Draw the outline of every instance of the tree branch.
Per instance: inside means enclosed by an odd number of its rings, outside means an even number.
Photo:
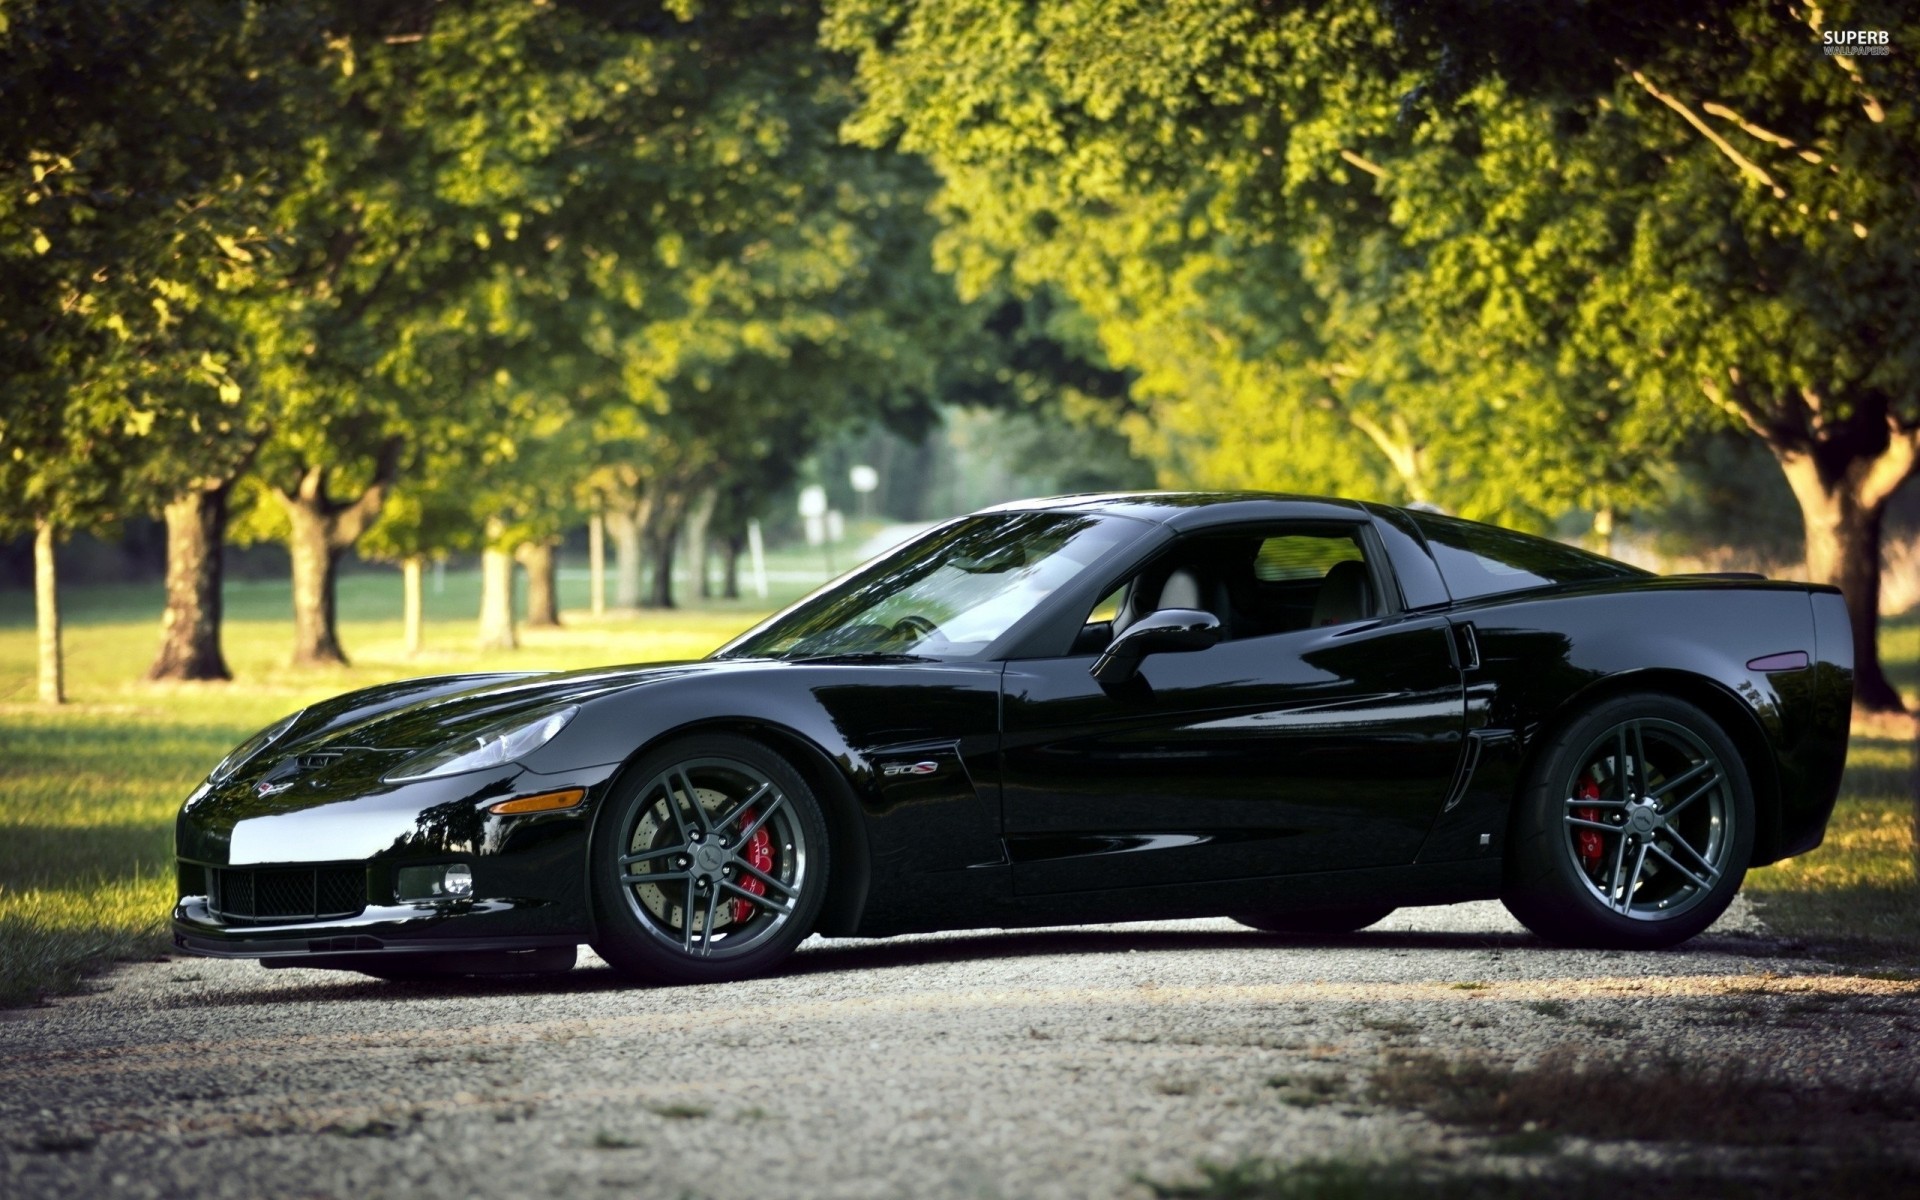
[[[1633,70],[1630,77],[1649,94],[1677,113],[1749,179],[1769,189],[1776,198],[1785,198],[1786,192],[1765,169],[1744,156],[1679,99],[1661,91],[1640,71]]]
[[[1709,101],[1702,104],[1702,111],[1733,123],[1750,136],[1782,148],[1794,151],[1804,160],[1816,164],[1823,161],[1822,156],[1817,152],[1799,147],[1793,140],[1747,120],[1734,110],[1717,102]]]
[[[1378,178],[1387,178],[1389,173],[1386,169],[1349,149],[1341,148],[1338,153],[1340,158],[1359,169]]]
[[[406,443],[403,437],[396,435],[388,438],[381,446],[373,480],[355,500],[337,508],[329,539],[336,548],[344,549],[355,543],[378,515],[388,494],[399,475],[401,460]]]

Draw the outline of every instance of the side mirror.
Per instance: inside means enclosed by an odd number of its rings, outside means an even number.
[[[1219,619],[1211,613],[1193,609],[1160,609],[1137,620],[1112,641],[1090,670],[1090,674],[1103,685],[1123,684],[1135,676],[1143,659],[1150,654],[1204,650],[1221,642],[1222,630]]]

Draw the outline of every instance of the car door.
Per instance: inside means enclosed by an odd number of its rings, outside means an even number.
[[[1403,612],[1389,598],[1364,617],[1291,629],[1320,575],[1304,578],[1258,579],[1272,594],[1255,603],[1223,598],[1232,587],[1210,589],[1232,637],[1206,650],[1150,656],[1130,685],[1105,688],[1089,675],[1094,653],[1009,662],[1003,677],[1002,808],[1016,891],[1029,894],[1267,876],[1411,862],[1450,788],[1462,743],[1463,687],[1446,620],[1438,614]],[[1336,535],[1351,537],[1382,595],[1394,595],[1375,542],[1363,526],[1340,530],[1263,527],[1251,535],[1262,548]],[[1177,542],[1167,554],[1176,559],[1188,548]]]

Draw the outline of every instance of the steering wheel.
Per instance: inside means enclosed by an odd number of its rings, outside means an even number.
[[[909,614],[897,620],[889,629],[889,633],[903,642],[919,639],[934,635],[938,630],[934,622],[924,616],[917,614]]]

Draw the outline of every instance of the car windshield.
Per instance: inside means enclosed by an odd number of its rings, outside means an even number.
[[[1071,513],[1019,512],[978,515],[943,526],[818,592],[716,651],[715,658],[916,657],[947,659],[976,657],[1044,600],[1124,540],[1138,526],[1123,518]]]

